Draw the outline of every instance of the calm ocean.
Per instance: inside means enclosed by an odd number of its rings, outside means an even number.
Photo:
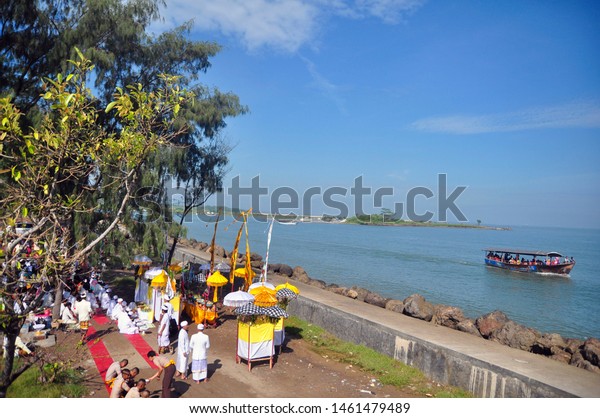
[[[348,287],[355,285],[369,289],[387,297],[401,300],[414,293],[419,293],[432,303],[460,307],[468,317],[474,318],[495,310],[502,310],[512,320],[543,332],[555,332],[564,336],[584,339],[590,337],[600,338],[600,274],[595,267],[600,247],[600,230],[526,227],[514,227],[508,231],[476,229],[420,227],[372,227],[340,224],[308,223],[285,225],[274,223],[268,263],[285,263],[292,267],[302,266],[310,277]],[[506,247],[557,251],[575,259],[577,263],[570,277],[529,275],[484,267],[484,247]],[[265,256],[268,224],[251,220],[248,224],[251,250]],[[239,225],[228,218],[219,223],[216,242],[231,251]],[[198,220],[186,224],[189,238],[210,242],[214,225]],[[243,237],[240,252],[245,252]]]

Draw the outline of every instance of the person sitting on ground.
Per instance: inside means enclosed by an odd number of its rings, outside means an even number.
[[[73,311],[71,306],[72,306],[70,302],[65,302],[64,307],[61,317],[61,323],[70,326],[77,324],[76,314]]]
[[[150,396],[150,391],[146,389],[141,391],[140,392],[140,398],[149,398]]]
[[[111,389],[110,398],[119,398],[123,396],[125,392],[129,391],[131,389],[126,384],[126,380],[128,380],[130,376],[130,371],[127,369],[122,369],[121,376],[116,378],[114,381]]]
[[[129,390],[125,396],[125,398],[140,398],[141,396],[141,391],[145,390],[146,386],[146,381],[145,379],[142,379],[138,380],[134,387],[133,387]]]
[[[137,326],[133,322],[126,311],[121,311],[119,314],[117,319],[119,331],[121,333],[130,335],[135,334],[139,334],[139,330]]]
[[[128,359],[123,359],[120,361],[116,361],[111,364],[107,370],[105,377],[105,384],[112,386],[112,384],[117,377],[121,376],[121,370],[128,365]]]

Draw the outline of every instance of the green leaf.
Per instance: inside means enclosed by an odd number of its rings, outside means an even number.
[[[22,215],[24,218],[27,217],[28,213],[28,209],[27,207],[23,207],[21,211]]]
[[[52,98],[52,94],[51,92],[47,92],[43,95],[43,99],[48,100]]]
[[[178,114],[180,109],[180,105],[179,104],[175,104],[174,109],[174,114],[176,115]]]
[[[117,102],[116,101],[112,101],[114,102],[109,103],[106,108],[105,111],[107,113],[115,106]]]

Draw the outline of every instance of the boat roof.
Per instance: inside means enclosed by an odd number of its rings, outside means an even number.
[[[562,254],[554,251],[529,250],[519,249],[515,249],[499,248],[493,247],[491,248],[485,248],[484,251],[489,252],[506,253],[523,255],[540,256],[558,257],[562,257]]]

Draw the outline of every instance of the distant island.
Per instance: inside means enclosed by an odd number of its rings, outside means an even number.
[[[388,218],[380,214],[374,214],[372,215],[363,215],[347,218],[344,223],[350,224],[370,226],[395,226],[399,227],[403,226],[420,227],[435,227],[458,228],[487,229],[485,230],[512,230],[508,227],[502,227],[482,225],[479,221],[477,224],[461,223],[434,222],[430,221],[407,221],[402,219]]]

